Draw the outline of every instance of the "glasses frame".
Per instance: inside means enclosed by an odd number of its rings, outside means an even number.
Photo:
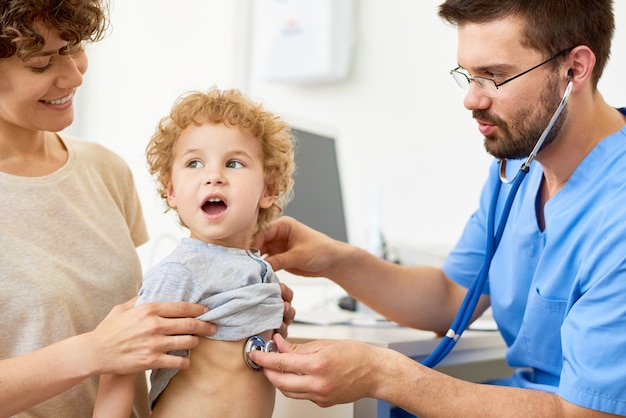
[[[486,82],[492,82],[496,90],[499,90],[499,87],[508,83],[542,66],[571,51],[574,47],[570,47],[561,51],[544,61],[520,73],[505,80],[500,83],[496,83],[494,79],[486,77],[478,76],[473,77],[466,73],[458,70],[463,69],[460,65],[450,71],[450,73],[461,88],[468,90],[472,82],[475,82],[483,91],[487,91]],[[467,83],[466,85],[461,82],[462,79],[458,78],[455,74],[461,75],[466,79]],[[493,94],[488,96],[493,97]]]

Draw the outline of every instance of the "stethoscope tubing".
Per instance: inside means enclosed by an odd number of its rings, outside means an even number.
[[[495,188],[492,201],[489,209],[485,258],[478,275],[469,288],[450,328],[438,345],[422,363],[428,367],[434,367],[451,351],[468,325],[474,312],[487,279],[491,263],[504,231],[513,202],[520,186],[528,171],[528,167],[520,169],[511,184],[511,189],[507,197],[497,231],[494,232],[495,227],[496,209],[502,182],[498,181]]]
[[[485,259],[477,276],[468,289],[466,294],[451,326],[437,346],[421,364],[430,367],[434,367],[451,351],[468,325],[474,312],[487,279],[491,263],[501,239],[517,192],[522,182],[529,170],[530,165],[539,151],[543,143],[566,104],[569,98],[573,83],[569,80],[562,98],[558,106],[527,159],[521,166],[514,178],[510,180],[506,178],[506,159],[500,160],[500,181],[496,184],[489,210],[487,227]],[[497,204],[502,183],[511,185],[511,189],[504,206],[498,228],[494,233]]]

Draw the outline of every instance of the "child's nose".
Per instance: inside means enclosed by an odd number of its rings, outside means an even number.
[[[222,184],[225,182],[225,178],[223,172],[223,170],[219,169],[213,169],[209,168],[207,169],[206,178],[206,184]]]

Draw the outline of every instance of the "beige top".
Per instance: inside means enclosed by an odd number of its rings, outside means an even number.
[[[8,358],[29,352],[63,339],[94,329],[114,305],[122,303],[136,295],[141,283],[142,273],[135,247],[147,241],[147,233],[130,169],[120,157],[100,145],[63,137],[68,153],[67,163],[54,173],[41,177],[22,177],[0,173],[0,325],[0,358]],[[33,408],[18,417],[90,417],[97,390],[98,376],[82,382],[66,392]],[[147,416],[147,397],[144,387],[136,398],[143,413],[135,416]]]

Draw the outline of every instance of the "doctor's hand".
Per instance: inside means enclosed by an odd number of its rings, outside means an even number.
[[[312,277],[328,277],[327,273],[332,267],[335,260],[341,260],[342,254],[341,249],[349,245],[333,239],[287,216],[283,216],[272,223],[269,229],[259,234],[256,238],[253,246],[259,249],[261,253],[267,255],[265,260],[270,263],[275,271],[286,270],[296,275]]]
[[[364,397],[376,397],[378,384],[377,380],[382,374],[376,371],[383,366],[387,350],[372,346],[361,342],[346,340],[319,340],[303,344],[292,344],[286,341],[279,335],[275,334],[273,338],[281,353],[254,351],[249,354],[252,361],[262,367],[266,376],[285,396],[297,399],[308,399],[323,407],[331,406],[340,403],[348,403]]]
[[[92,331],[83,335],[88,345],[81,351],[92,357],[90,363],[95,369],[95,374],[113,373],[118,374],[126,374],[140,372],[148,369],[163,368],[185,369],[191,364],[189,358],[166,354],[170,351],[191,349],[199,344],[199,335],[211,335],[215,333],[215,325],[194,318],[208,311],[206,306],[184,302],[169,302],[147,303],[134,307],[136,297],[127,302],[114,307],[101,323]]]

